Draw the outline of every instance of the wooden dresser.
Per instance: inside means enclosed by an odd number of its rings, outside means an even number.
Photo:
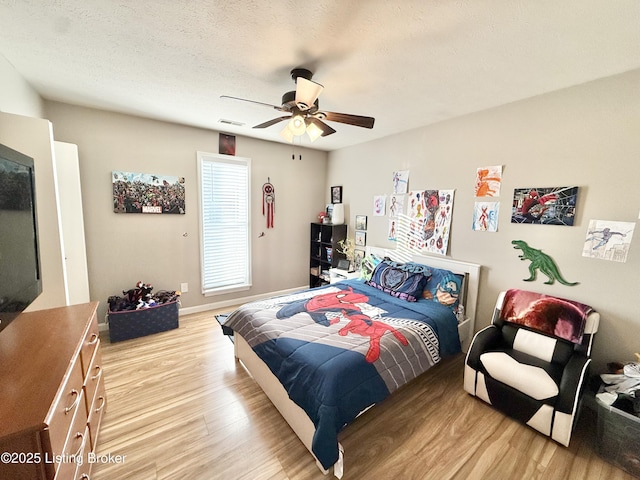
[[[100,342],[96,311],[98,302],[26,313],[20,315],[0,333],[0,456],[0,479],[24,480],[46,480],[89,479],[92,456],[95,452],[100,425],[106,404],[106,398],[101,365]]]

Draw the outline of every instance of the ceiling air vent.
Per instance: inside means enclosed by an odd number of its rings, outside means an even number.
[[[245,124],[246,123],[231,120],[225,119],[219,119],[219,123],[231,125],[236,126],[244,126]]]

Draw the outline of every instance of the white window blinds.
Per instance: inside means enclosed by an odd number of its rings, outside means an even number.
[[[250,159],[231,156],[198,152],[198,159],[201,201],[201,248],[202,288],[203,294],[227,293],[236,290],[248,289],[251,285],[250,264]]]

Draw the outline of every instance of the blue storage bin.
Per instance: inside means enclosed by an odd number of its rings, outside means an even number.
[[[171,302],[137,310],[129,310],[113,312],[108,311],[108,319],[110,340],[112,343],[175,329],[179,327],[178,301]]]

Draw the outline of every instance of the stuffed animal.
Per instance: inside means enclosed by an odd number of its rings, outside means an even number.
[[[129,303],[130,303],[136,306],[141,299],[146,301],[151,295],[153,288],[150,284],[145,284],[141,281],[136,283],[136,287],[127,291],[123,291],[123,294]]]
[[[178,291],[159,291],[154,295],[152,294],[153,286],[139,281],[134,288],[123,292],[124,297],[112,296],[108,298],[109,308],[111,312],[130,310],[142,309],[178,300],[176,299],[182,294]]]

